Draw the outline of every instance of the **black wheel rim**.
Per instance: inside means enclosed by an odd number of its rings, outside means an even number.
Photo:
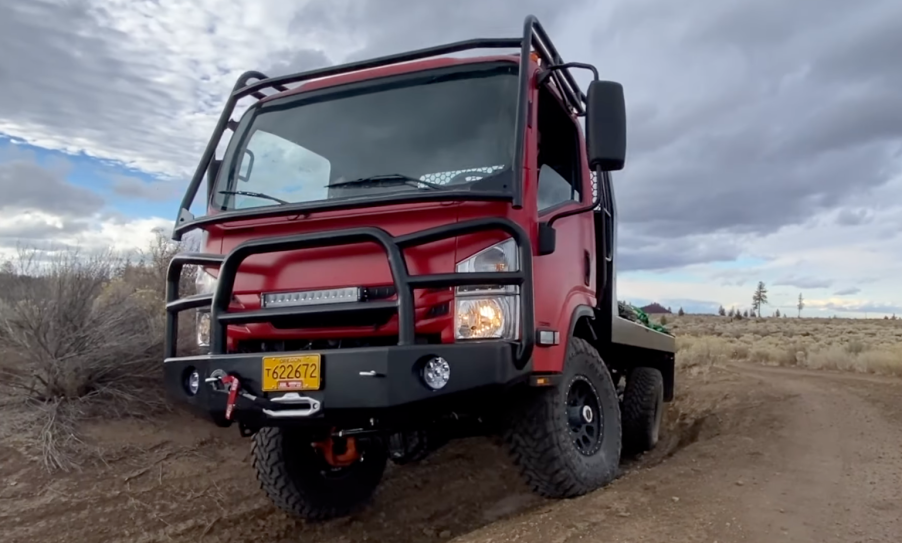
[[[596,453],[601,447],[603,438],[604,422],[603,414],[596,389],[588,379],[582,376],[577,376],[571,383],[568,390],[566,412],[570,433],[574,446],[578,452],[586,456],[590,456]]]

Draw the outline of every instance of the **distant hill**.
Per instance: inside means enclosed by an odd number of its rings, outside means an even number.
[[[639,308],[647,314],[673,314],[670,310],[664,307],[657,303],[652,303],[652,304]]]

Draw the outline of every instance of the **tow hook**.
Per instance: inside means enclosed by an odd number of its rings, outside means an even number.
[[[239,395],[253,402],[257,402],[258,398],[253,395],[241,390],[241,384],[239,378],[233,375],[226,374],[218,371],[204,381],[211,385],[215,390],[220,392],[227,391],[228,397],[224,416],[226,421],[230,421]]]
[[[334,437],[335,433],[333,431],[333,435],[322,441],[316,442],[312,444],[322,455],[326,463],[335,468],[348,467],[361,459],[361,455],[357,447],[356,437],[342,437],[338,438]]]
[[[211,386],[214,391],[229,394],[224,415],[224,421],[230,422],[239,396],[257,405],[266,416],[273,418],[289,418],[308,417],[319,412],[322,404],[318,400],[290,392],[276,398],[270,399],[256,396],[242,389],[240,380],[238,376],[227,374],[219,369],[204,381]],[[282,409],[286,405],[296,407],[293,409]]]
[[[240,387],[240,381],[236,376],[225,374],[220,374],[206,379],[205,382],[213,386],[214,390],[224,390],[220,386],[228,389],[228,398],[225,411],[225,420],[230,420],[236,403]]]

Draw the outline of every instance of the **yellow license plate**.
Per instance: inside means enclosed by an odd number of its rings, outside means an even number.
[[[321,386],[321,354],[305,354],[290,356],[269,356],[263,358],[262,379],[262,388],[264,392],[281,392],[311,390],[319,390]]]

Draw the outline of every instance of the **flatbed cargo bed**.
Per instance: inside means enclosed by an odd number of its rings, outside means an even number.
[[[611,343],[672,353],[676,353],[676,344],[675,337],[652,329],[641,323],[632,321],[618,316],[613,316],[611,326]]]

